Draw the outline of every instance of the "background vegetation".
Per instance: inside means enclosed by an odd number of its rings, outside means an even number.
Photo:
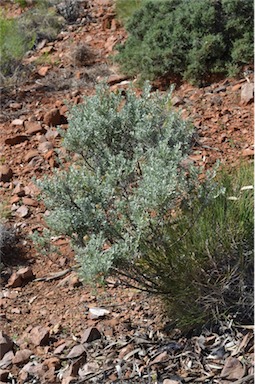
[[[121,65],[123,71],[131,75],[141,74],[143,79],[154,79],[159,76],[167,76],[178,75],[189,81],[199,82],[207,76],[215,73],[235,75],[242,66],[253,62],[253,2],[238,0],[206,0],[202,1],[192,0],[160,0],[156,1],[144,0],[138,3],[132,1],[132,7],[125,14],[125,7],[120,0],[116,2],[118,13],[124,20],[129,36],[125,44],[119,47],[119,54],[116,59]]]
[[[37,44],[44,39],[51,41],[55,39],[64,23],[62,17],[58,15],[56,9],[47,1],[36,1],[33,7],[23,12],[21,16],[16,18],[7,18],[4,13],[0,13],[0,55],[1,59],[0,64],[0,73],[2,82],[13,75],[15,71],[23,69],[21,63],[24,56],[29,50],[36,48]],[[26,5],[24,2],[21,2],[22,7]]]

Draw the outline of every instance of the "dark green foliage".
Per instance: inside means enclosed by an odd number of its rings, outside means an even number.
[[[253,2],[238,0],[205,0],[201,1],[193,0],[161,0],[157,1],[147,0],[131,17],[126,26],[129,36],[125,44],[119,47],[119,54],[116,59],[121,65],[123,70],[131,75],[141,74],[143,78],[153,79],[158,76],[179,75],[191,81],[197,81],[213,73],[226,73],[229,67],[252,62],[253,58]]]

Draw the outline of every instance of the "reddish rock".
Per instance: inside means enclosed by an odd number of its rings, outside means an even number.
[[[95,327],[89,327],[91,328],[87,328],[82,335],[81,339],[81,343],[88,343],[101,338],[101,334],[97,328]]]
[[[34,353],[30,350],[28,349],[25,349],[17,351],[12,361],[12,363],[18,365],[22,365],[26,364],[29,360],[30,356]]]
[[[39,75],[43,77],[46,76],[46,75],[48,72],[50,68],[50,66],[44,66],[38,69],[40,70],[37,71]]]
[[[25,281],[26,283],[34,278],[34,275],[31,268],[29,267],[25,267],[18,270],[18,271],[13,273],[9,279],[8,282],[7,286],[13,288],[19,287],[23,285]]]
[[[29,135],[34,135],[38,133],[44,133],[46,131],[45,128],[43,128],[39,122],[25,122],[26,134]]]
[[[28,136],[24,135],[14,135],[16,136],[9,137],[5,140],[5,144],[9,145],[13,146],[11,145],[16,145],[28,140],[29,140]]]
[[[18,276],[19,274],[23,280],[29,280],[34,278],[34,275],[32,269],[29,267],[25,267],[20,269],[17,271]]]
[[[241,89],[241,88],[243,84],[243,82],[239,83],[238,83],[232,86],[232,91],[235,92],[240,89]]]
[[[36,207],[38,206],[38,202],[35,200],[27,197],[23,197],[22,200],[23,204],[29,206]]]
[[[53,366],[54,369],[59,369],[61,365],[60,359],[56,357],[52,357],[47,359],[43,362],[43,365],[46,365],[50,370]]]
[[[28,336],[30,341],[33,345],[38,346],[47,345],[49,338],[49,329],[42,326],[33,327]]]
[[[5,165],[1,165],[3,166],[0,166],[0,181],[7,182],[9,182],[13,175],[13,171],[12,170],[9,166]]]
[[[59,109],[55,108],[45,114],[44,119],[44,123],[48,126],[55,126],[55,127],[61,124],[62,120],[62,117],[60,113]]]
[[[39,152],[37,150],[31,149],[33,150],[29,150],[24,157],[24,159],[27,163],[28,162],[39,155]]]
[[[18,196],[21,197],[25,196],[25,193],[23,185],[19,182],[15,187],[12,192],[13,194]]]
[[[16,273],[18,272],[14,272],[9,279],[8,282],[7,286],[13,288],[19,287],[22,286],[23,280],[22,282],[22,278],[21,276]]]
[[[20,198],[18,195],[14,195],[14,197],[13,195],[9,201],[10,201],[10,204],[14,204],[18,202],[19,202]]]
[[[242,151],[242,157],[245,157],[250,158],[254,157],[254,150],[252,149],[247,149],[249,148],[245,149]]]
[[[11,350],[13,345],[13,341],[11,340],[9,336],[2,331],[0,331],[0,359],[2,359],[5,354]]]

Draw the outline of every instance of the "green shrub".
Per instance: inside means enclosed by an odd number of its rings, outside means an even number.
[[[79,155],[79,159],[65,171],[57,172],[52,180],[46,179],[41,183],[46,204],[51,213],[47,219],[48,224],[56,233],[69,236],[73,241],[83,277],[89,281],[97,274],[108,273],[112,266],[127,260],[130,262],[143,254],[151,245],[149,239],[156,230],[160,231],[168,212],[175,207],[178,201],[189,200],[190,192],[196,189],[197,179],[193,170],[194,176],[187,176],[187,170],[180,165],[189,152],[192,133],[190,124],[181,120],[180,116],[171,110],[168,97],[152,94],[147,87],[142,97],[138,99],[133,92],[128,91],[125,97],[118,93],[110,93],[108,89],[100,86],[95,96],[86,98],[84,104],[72,108],[69,118],[69,129],[62,133],[64,139],[63,144],[70,152]],[[109,249],[104,251],[104,246]]]
[[[161,295],[169,312],[182,328],[205,323],[208,319],[230,314],[248,318],[247,309],[251,302],[252,262],[251,256],[253,227],[251,190],[240,191],[240,187],[252,184],[251,169],[247,167],[247,176],[243,170],[233,178],[226,175],[217,185],[208,179],[203,182],[199,181],[199,170],[191,166],[186,159],[192,144],[192,127],[171,109],[170,94],[164,97],[158,93],[151,94],[147,86],[139,99],[132,91],[112,93],[105,87],[99,87],[95,96],[85,98],[84,103],[72,108],[69,115],[69,129],[63,132],[63,144],[71,155],[66,169],[58,170],[51,179],[46,178],[39,183],[46,206],[50,214],[46,218],[47,224],[46,237],[64,235],[71,239],[82,278],[86,281],[100,280],[112,272],[152,293]],[[238,200],[228,200],[233,194]],[[75,152],[75,162],[72,156]]]
[[[160,76],[178,75],[193,82],[197,82],[209,75],[215,73],[226,74],[229,66],[249,64],[253,61],[253,2],[238,0],[221,0],[217,1],[207,0],[202,1],[192,0],[162,0],[156,1],[148,0],[143,2],[141,7],[132,15],[126,26],[129,36],[125,44],[119,47],[119,53],[116,58],[121,65],[123,71],[131,75],[141,74],[143,78],[153,79]]]
[[[45,0],[46,1],[41,1],[34,7],[23,13],[19,20],[19,27],[22,32],[26,36],[30,38],[35,37],[35,42],[37,43],[45,38],[48,41],[53,41],[57,36],[61,29],[64,24],[64,19],[58,15],[55,7],[51,6],[49,2]]]

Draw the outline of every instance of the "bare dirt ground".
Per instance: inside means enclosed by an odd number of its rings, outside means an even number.
[[[3,258],[4,266],[1,276],[2,290],[0,301],[1,307],[1,329],[14,342],[1,340],[0,381],[12,383],[163,383],[168,384],[201,382],[206,383],[253,383],[253,371],[252,367],[253,351],[252,327],[236,327],[233,323],[223,326],[222,333],[209,329],[199,336],[183,337],[177,329],[170,329],[158,299],[131,288],[119,286],[115,280],[104,287],[93,288],[82,285],[74,269],[75,259],[66,239],[60,238],[55,241],[62,247],[62,256],[43,255],[36,250],[28,235],[43,228],[44,204],[37,199],[39,192],[34,180],[51,173],[56,168],[61,157],[61,140],[56,130],[56,124],[68,129],[66,101],[75,104],[82,102],[82,97],[93,93],[96,84],[104,79],[113,90],[135,83],[135,79],[127,79],[111,61],[115,45],[125,40],[126,33],[115,17],[111,1],[98,0],[89,2],[89,19],[69,26],[51,43],[45,42],[24,59],[24,65],[32,68],[23,82],[1,91],[0,128],[0,214],[17,233],[17,248]],[[247,78],[226,78],[202,88],[197,88],[186,83],[180,84],[175,89],[172,100],[174,108],[180,109],[184,118],[191,118],[197,129],[197,142],[190,158],[197,164],[210,168],[218,159],[224,164],[234,165],[241,159],[247,162],[253,161],[254,152],[253,137],[253,99],[248,88],[253,86],[253,73]],[[87,57],[81,61],[76,54],[79,44],[87,45]],[[8,14],[17,15],[23,11],[16,5],[7,5]],[[45,52],[50,59],[45,64]]]

